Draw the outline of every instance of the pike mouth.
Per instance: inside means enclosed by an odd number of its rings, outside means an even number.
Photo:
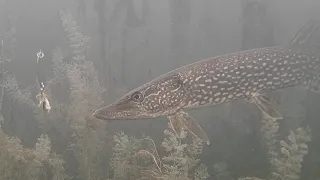
[[[102,120],[134,120],[151,118],[150,116],[146,115],[146,112],[142,111],[138,108],[133,106],[124,108],[123,106],[121,109],[121,107],[113,105],[109,105],[96,110],[94,112],[92,115],[96,118]]]

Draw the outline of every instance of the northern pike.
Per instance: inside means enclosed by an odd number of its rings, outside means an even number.
[[[242,51],[206,59],[178,68],[158,77],[151,81],[137,88],[132,90],[116,101],[107,106],[97,109],[92,115],[98,119],[105,120],[119,119],[120,120],[130,120],[163,117],[167,116],[173,129],[178,135],[182,128],[189,130],[195,136],[204,140],[209,145],[210,141],[204,130],[200,126],[185,110],[211,106],[236,100],[242,99],[246,99],[255,104],[261,110],[263,114],[272,118],[282,118],[281,114],[277,111],[275,107],[264,93],[286,88],[289,87],[301,86],[317,91],[320,78],[320,45],[320,37],[316,37],[316,32],[319,31],[319,25],[313,21],[309,21],[297,32],[291,41],[283,45]]]

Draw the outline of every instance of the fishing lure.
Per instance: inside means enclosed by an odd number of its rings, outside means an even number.
[[[49,113],[51,109],[51,107],[47,94],[43,91],[45,91],[45,86],[43,82],[41,80],[40,82],[39,73],[39,60],[43,58],[44,57],[44,53],[40,50],[37,54],[37,76],[40,88],[40,92],[36,97],[38,101],[39,102],[38,107],[42,108],[43,111],[47,113]]]

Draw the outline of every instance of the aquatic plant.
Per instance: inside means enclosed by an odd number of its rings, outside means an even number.
[[[36,147],[32,150],[32,154],[35,156],[34,161],[41,166],[41,167],[40,171],[39,169],[40,177],[47,179],[48,178],[48,174],[47,169],[50,169],[49,172],[52,173],[52,179],[55,180],[65,180],[70,178],[66,173],[64,166],[65,163],[61,156],[51,152],[51,142],[48,136],[44,134],[42,134],[38,139],[38,141],[35,146]]]
[[[112,148],[113,150],[113,157],[111,158],[110,167],[111,167],[113,172],[113,176],[112,179],[117,180],[117,179],[121,180],[134,179],[139,177],[139,167],[136,165],[135,160],[135,153],[139,151],[142,142],[138,139],[133,137],[129,137],[122,132],[120,132],[115,135],[113,139],[115,143],[114,147]]]
[[[4,88],[12,98],[22,106],[27,106],[34,115],[42,132],[48,132],[54,129],[58,131],[62,141],[64,142],[65,148],[62,152],[66,155],[70,155],[77,161],[78,171],[75,178],[88,180],[95,179],[101,179],[106,176],[106,171],[99,167],[107,160],[105,149],[107,137],[105,131],[106,123],[95,122],[91,116],[93,109],[102,103],[100,97],[103,89],[99,84],[96,71],[93,65],[92,61],[88,60],[87,53],[89,46],[89,38],[81,34],[77,25],[70,12],[61,11],[60,16],[63,28],[67,34],[68,46],[64,49],[57,47],[53,52],[53,76],[45,80],[46,87],[46,93],[52,106],[50,113],[43,113],[41,109],[37,107],[32,91],[36,89],[38,94],[38,84],[33,85],[21,91],[13,72],[6,74],[3,84]],[[44,166],[52,165],[56,169],[53,174],[57,179],[62,176],[60,172],[65,169],[59,165],[64,161],[61,159],[51,159]],[[58,91],[64,88],[64,94]],[[60,155],[54,154],[50,155],[57,157]],[[67,56],[73,58],[66,59]]]
[[[64,75],[68,83],[70,91],[69,102],[62,107],[66,107],[65,112],[69,121],[69,125],[73,133],[73,139],[69,146],[75,154],[79,167],[79,173],[78,178],[83,178],[87,180],[94,179],[99,179],[104,177],[105,171],[99,167],[104,162],[102,157],[107,155],[103,151],[105,144],[106,135],[105,132],[105,123],[95,126],[91,116],[93,109],[102,103],[101,96],[103,89],[99,84],[97,74],[92,62],[88,60],[87,53],[89,46],[89,38],[81,34],[77,25],[71,13],[63,11],[60,11],[60,15],[63,27],[67,34],[70,50],[72,53],[72,58],[67,62],[63,62],[62,59],[61,51],[57,50],[57,58],[55,62],[55,74],[59,74],[56,79],[64,79],[62,75]]]
[[[301,170],[302,167],[303,157],[308,154],[308,147],[306,143],[310,141],[311,141],[311,132],[309,128],[298,128],[295,132],[291,131],[287,138],[287,141],[282,140],[280,141],[281,151],[281,155],[277,158],[276,158],[272,161],[275,167],[274,171],[272,174],[273,179],[292,180],[296,180],[300,178],[299,174]]]
[[[192,143],[183,143],[183,140],[187,141],[187,135],[186,131],[181,132],[182,141],[175,135],[169,123],[168,125],[169,128],[164,131],[165,135],[165,138],[161,146],[164,147],[165,151],[169,153],[169,155],[162,158],[163,164],[163,178],[166,179],[195,179],[193,178],[200,179],[205,179],[209,178],[209,173],[208,175],[206,167],[204,164],[200,163],[200,159],[195,158],[202,153],[203,145],[204,142],[201,139],[195,138],[192,139]],[[195,170],[195,173],[191,173]]]
[[[120,179],[124,180],[131,179],[143,179],[156,180],[160,179],[165,180],[189,180],[187,179],[203,180],[208,179],[210,176],[207,171],[206,165],[202,163],[196,157],[202,153],[203,145],[203,141],[197,138],[193,138],[191,143],[183,143],[183,141],[187,141],[187,135],[186,131],[182,130],[180,139],[178,138],[172,129],[170,123],[167,124],[169,128],[164,131],[165,136],[162,146],[167,155],[162,157],[159,156],[155,143],[149,138],[138,139],[129,137],[123,133],[118,134],[113,138],[116,143],[112,160],[112,167],[114,176],[113,179]],[[143,142],[148,142],[147,149],[144,149]],[[139,158],[143,158],[144,162],[138,160]]]
[[[6,120],[1,116],[0,120],[0,142],[1,146],[0,151],[0,159],[1,163],[0,168],[0,179],[15,179],[20,180],[46,179],[50,176],[53,180],[64,180],[68,178],[64,166],[64,162],[61,156],[51,152],[51,141],[47,135],[43,134],[39,137],[35,147],[31,149],[24,147],[21,141],[18,137],[10,136],[4,133],[1,126]],[[4,37],[1,41],[1,51],[0,56],[1,72],[1,92],[0,111],[2,106],[2,100],[5,93],[9,94],[16,103],[25,104],[32,108],[36,107],[31,98],[31,93],[29,89],[21,90],[18,85],[17,81],[12,72],[7,71],[7,67],[10,63],[13,57],[15,37],[15,29],[12,27],[10,31],[6,33]]]
[[[311,139],[311,131],[309,127],[304,128],[300,127],[295,131],[290,131],[287,140],[283,140],[277,141],[276,136],[279,127],[279,123],[275,119],[271,118],[265,118],[265,116],[262,120],[262,125],[261,130],[263,133],[264,143],[268,150],[269,157],[271,166],[271,175],[266,179],[275,180],[296,180],[300,179],[299,173],[301,172],[303,157],[308,154],[308,148],[307,144]],[[247,177],[238,179],[245,180],[261,180],[260,178],[254,177]],[[280,148],[280,152],[276,151]]]
[[[76,126],[84,126],[85,122],[86,122],[85,117],[92,113],[93,108],[100,105],[102,101],[100,96],[103,90],[98,81],[97,74],[93,65],[92,61],[87,60],[86,54],[89,46],[88,44],[89,38],[84,36],[79,32],[78,27],[71,14],[67,12],[61,11],[60,13],[62,24],[64,28],[67,33],[68,38],[70,47],[73,54],[72,59],[69,63],[65,64],[58,62],[57,64],[60,70],[54,74],[60,73],[65,68],[65,73],[70,85],[70,93],[71,99],[69,108],[72,113],[71,115],[73,119],[78,120]],[[63,64],[66,67],[62,67]]]
[[[266,146],[267,150],[272,167],[270,168],[277,168],[273,166],[274,164],[273,162],[278,156],[277,146],[278,142],[277,138],[277,134],[279,127],[279,123],[276,119],[272,118],[270,118],[262,117],[261,122],[261,127],[260,131],[261,131],[263,135],[262,142],[265,148]]]
[[[227,169],[227,163],[225,161],[221,161],[216,163],[213,165],[213,172],[215,179],[220,180],[234,180],[233,176],[232,175]]]
[[[49,171],[51,171],[54,180],[62,180],[67,179],[68,176],[65,173],[64,162],[62,158],[58,155],[50,152],[51,150],[51,145],[50,140],[47,135],[41,135],[34,149],[25,148],[22,144],[20,139],[16,137],[10,137],[3,132],[0,127],[0,141],[1,147],[0,151],[1,161],[2,166],[0,166],[0,179],[21,179],[25,180],[38,178],[42,177],[46,177]],[[34,108],[36,107],[34,102],[31,99],[30,91],[24,91],[20,90],[18,86],[15,78],[6,75],[3,86],[12,97],[19,103],[25,103]],[[1,119],[1,123],[3,123],[4,119]],[[49,169],[44,167],[48,165]]]
[[[0,179],[30,180],[37,179],[41,179],[48,178],[50,173],[52,175],[52,179],[57,180],[64,180],[68,179],[64,166],[64,162],[62,158],[54,153],[51,152],[50,140],[47,135],[41,135],[34,149],[29,149],[24,147],[21,142],[17,137],[11,137],[7,135],[0,129],[0,142],[1,146],[0,151],[0,159],[1,163],[0,168]]]

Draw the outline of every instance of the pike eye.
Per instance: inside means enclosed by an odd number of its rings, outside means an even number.
[[[139,92],[136,92],[132,94],[132,99],[136,102],[140,102],[144,99],[143,94]]]

